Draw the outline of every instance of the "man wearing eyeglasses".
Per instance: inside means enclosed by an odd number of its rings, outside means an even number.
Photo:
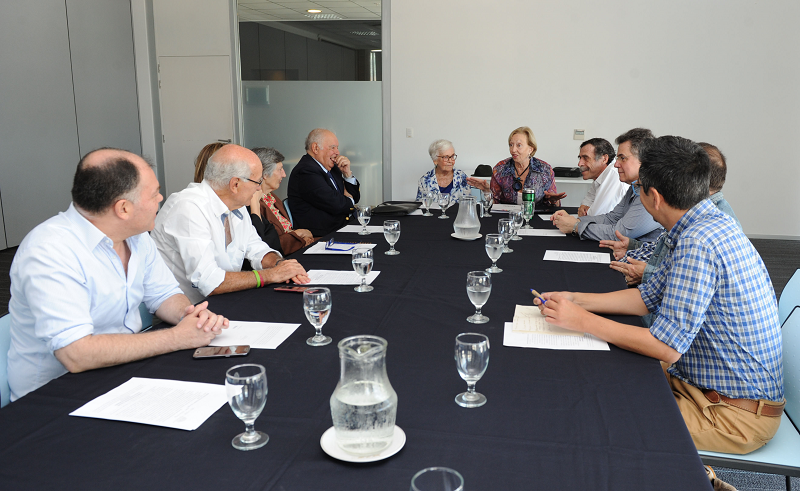
[[[287,260],[260,239],[244,206],[250,203],[254,193],[259,192],[262,178],[262,165],[254,152],[237,145],[225,145],[209,158],[203,182],[190,184],[187,188],[170,196],[157,216],[152,236],[164,260],[178,281],[182,290],[191,301],[197,302],[210,295],[261,287],[269,283],[291,281],[301,284],[309,282],[306,272],[296,260]],[[258,269],[242,271],[245,258]]]
[[[327,129],[318,128],[311,131],[305,141],[306,153],[292,170],[289,180],[287,192],[290,210],[295,228],[307,229],[316,237],[323,236],[342,227],[348,222],[355,205],[360,200],[360,189],[359,184],[352,171],[349,159],[339,153],[339,142],[335,134]]]
[[[649,140],[654,139],[651,130],[640,128],[634,128],[616,138],[618,149],[615,165],[619,174],[619,180],[632,185],[617,205],[609,212],[603,215],[574,217],[561,210],[552,215],[551,220],[561,232],[574,234],[582,239],[601,240],[617,240],[616,233],[645,242],[655,241],[661,233],[663,229],[643,207],[635,184],[638,178],[640,163],[638,156],[641,148]]]

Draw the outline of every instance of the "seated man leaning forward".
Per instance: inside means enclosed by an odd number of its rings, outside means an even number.
[[[209,159],[202,183],[190,183],[187,188],[170,196],[158,214],[152,236],[164,260],[177,279],[183,291],[194,303],[210,295],[261,287],[266,284],[290,280],[306,284],[309,280],[303,267],[295,260],[287,260],[261,240],[254,227],[245,206],[250,203],[253,195],[260,187],[262,179],[262,164],[254,152],[240,146],[229,144],[216,151]],[[260,270],[242,271],[244,259],[261,266]]]
[[[655,241],[663,230],[642,205],[635,188],[631,186],[616,206],[608,213],[595,216],[583,216],[576,219],[561,209],[551,216],[553,223],[562,233],[571,233],[583,239],[600,240],[616,240],[615,232],[645,242]],[[652,131],[642,128],[635,128],[619,136],[616,140],[618,151],[614,167],[618,169],[620,181],[631,184],[638,179],[640,162],[638,157],[641,146],[653,137]]]
[[[335,134],[328,130],[319,128],[311,131],[305,141],[306,153],[293,169],[290,175],[287,192],[289,203],[289,211],[293,217],[294,227],[308,230],[316,237],[321,237],[344,226],[349,219],[355,205],[360,199],[359,183],[353,175],[348,158],[339,154],[339,143]]]
[[[228,323],[227,319],[207,311],[205,302],[195,307],[182,293],[147,232],[152,229],[160,201],[159,184],[152,169],[141,157],[118,149],[100,149],[89,153],[78,164],[72,189],[73,201],[67,210],[39,225],[28,234],[17,250],[10,272],[12,296],[9,307],[11,318],[11,345],[8,356],[8,373],[12,402],[67,372],[77,372],[124,363],[173,351],[206,346]],[[140,334],[142,323],[138,307],[142,302],[159,317],[176,327]]]
[[[558,292],[543,295],[546,304],[534,300],[550,323],[569,329],[590,333],[617,346],[661,360],[675,399],[698,449],[743,454],[761,447],[772,438],[779,427],[783,408],[782,347],[776,300],[769,276],[759,255],[733,218],[719,210],[708,198],[710,166],[708,156],[699,145],[679,137],[665,136],[647,144],[641,156],[640,193],[643,205],[669,231],[666,241],[669,251],[661,266],[646,283],[634,288],[603,294]],[[658,310],[650,330],[615,322],[590,313],[640,315]]]
[[[602,138],[593,138],[582,143],[579,150],[578,163],[583,180],[593,179],[593,181],[578,209],[578,216],[593,216],[607,214],[621,201],[630,186],[619,179],[619,174],[615,166],[615,156],[614,149],[608,141]]]

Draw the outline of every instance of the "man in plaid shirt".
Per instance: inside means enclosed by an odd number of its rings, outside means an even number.
[[[590,333],[620,347],[661,360],[676,401],[698,449],[744,454],[761,447],[773,437],[779,426],[783,408],[782,345],[774,290],[762,260],[733,218],[720,211],[708,198],[710,165],[708,155],[698,144],[679,137],[665,136],[649,142],[642,153],[638,187],[643,205],[668,232],[665,244],[669,250],[661,266],[646,283],[634,288],[603,294],[561,292],[544,294],[546,303],[540,307],[550,323],[566,328]],[[591,313],[639,315],[658,311],[650,329],[621,324]]]

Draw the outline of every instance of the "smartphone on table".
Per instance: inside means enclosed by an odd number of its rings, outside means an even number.
[[[193,355],[193,359],[219,358],[224,358],[246,356],[250,350],[250,345],[241,345],[237,346],[205,347],[197,348]]]

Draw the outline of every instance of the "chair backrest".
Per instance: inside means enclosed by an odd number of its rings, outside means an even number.
[[[796,306],[800,306],[800,268],[793,275],[782,291],[778,306],[779,320],[782,325],[789,315]]]
[[[7,362],[8,364],[8,352],[10,348],[11,335],[10,334],[10,313],[0,317],[0,407],[6,406],[10,400],[10,389],[8,383]]]
[[[142,331],[146,330],[152,327],[153,321],[153,315],[149,311],[144,302],[139,304],[139,310],[141,318],[142,324]]]
[[[791,314],[782,327],[783,363],[783,369],[784,389],[786,401],[785,412],[792,420],[796,427],[800,427],[800,308]]]
[[[289,202],[288,197],[282,201],[288,215],[289,215],[289,219],[292,224],[294,228],[294,224],[292,215],[289,206]]]

